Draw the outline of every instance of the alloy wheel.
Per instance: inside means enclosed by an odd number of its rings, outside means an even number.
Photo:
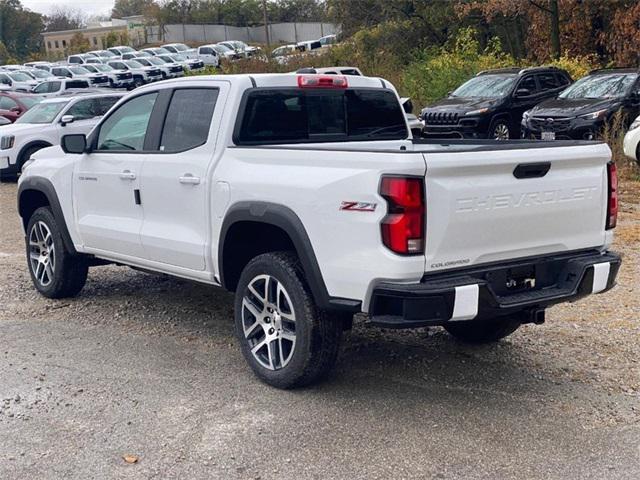
[[[249,345],[253,357],[264,367],[270,370],[278,370],[287,366],[293,355],[296,343],[296,317],[290,297],[283,285],[273,276],[263,274],[253,278],[246,288],[242,301],[242,323],[244,336]]]
[[[499,123],[495,125],[493,133],[493,138],[496,140],[508,140],[509,138],[509,130],[507,125],[503,123]]]
[[[40,285],[44,287],[48,286],[53,281],[56,264],[56,255],[53,237],[49,228],[44,222],[38,221],[33,225],[29,235],[29,262],[34,276]]]

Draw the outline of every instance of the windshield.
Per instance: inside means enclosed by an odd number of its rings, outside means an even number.
[[[156,65],[164,65],[165,63],[164,61],[160,59],[155,57],[152,57],[148,59],[149,62]]]
[[[68,102],[56,102],[54,103],[41,103],[36,105],[25,112],[22,116],[17,119],[15,123],[36,124],[48,124],[53,122],[62,109],[66,106]]]
[[[70,67],[69,70],[73,73],[79,75],[85,75],[90,72],[84,68],[82,67]]]
[[[517,78],[515,74],[513,75],[483,75],[475,77],[466,82],[455,90],[450,96],[466,98],[470,97],[497,98],[505,96],[508,94]]]
[[[120,47],[119,50],[122,53],[127,53],[134,52],[136,51],[132,48],[127,46],[128,47]]]
[[[173,48],[179,52],[185,51],[188,50],[188,46],[184,44],[175,44],[174,43]]]
[[[92,66],[98,71],[103,72],[108,72],[113,70],[113,68],[108,65],[100,64],[96,64]]]
[[[175,54],[177,55],[173,55],[172,58],[178,61],[186,61],[187,59],[187,57],[181,54]]]
[[[150,59],[143,58],[139,58],[135,61],[145,66],[150,66],[151,64],[149,60]]]
[[[100,57],[109,57],[109,58],[117,56],[115,54],[109,51],[102,50],[104,51],[100,51],[92,52],[96,55]]]
[[[124,62],[124,63],[131,68],[136,69],[142,68],[143,65],[137,61],[131,60],[127,61]]]
[[[49,73],[42,70],[32,70],[28,72],[25,73],[35,78],[47,78],[51,75]]]
[[[21,82],[29,81],[34,80],[26,74],[25,73],[17,72],[11,72],[13,73],[8,73],[8,74],[14,81]]]
[[[568,99],[591,98],[595,99],[600,98],[612,98],[624,96],[635,82],[638,76],[636,73],[618,73],[616,74],[601,74],[584,77],[570,86],[559,95],[559,98]]]
[[[217,52],[222,53],[233,51],[234,50],[225,45],[219,44],[216,45],[212,47],[217,51]]]

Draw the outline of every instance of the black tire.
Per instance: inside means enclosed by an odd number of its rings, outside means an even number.
[[[136,76],[135,78],[134,76],[134,85],[133,87],[134,89],[144,85],[144,79],[141,77]]]
[[[508,140],[514,137],[513,136],[507,119],[501,118],[503,119],[497,119],[492,122],[489,130],[488,137],[489,139],[500,140]],[[502,135],[506,132],[507,137],[503,139]],[[498,135],[500,131],[500,136]]]
[[[242,273],[235,294],[235,329],[244,357],[256,375],[264,382],[278,388],[287,389],[309,385],[322,379],[332,370],[337,358],[343,327],[340,317],[327,314],[316,307],[297,257],[289,252],[275,252],[260,255],[249,262]],[[278,294],[278,300],[273,295],[274,289],[279,291],[278,283],[283,288],[285,294]],[[287,344],[292,342],[285,337],[293,335],[295,343],[287,349]],[[247,300],[251,303],[251,308],[260,315],[254,315],[246,304]],[[258,295],[251,294],[250,285]],[[295,321],[286,320],[293,317]],[[260,289],[264,281],[264,289]],[[268,337],[269,333],[276,337]]]
[[[75,296],[81,291],[86,282],[88,271],[88,264],[85,258],[67,251],[64,244],[60,229],[54,216],[49,207],[41,207],[36,210],[30,218],[27,226],[26,249],[28,268],[35,288],[45,297],[57,299]],[[49,260],[49,269],[42,263],[34,258],[37,253],[39,259]],[[43,234],[42,224],[46,227],[50,236],[50,241],[45,240],[48,236]],[[43,254],[42,246],[33,245],[37,242],[41,245],[50,245],[47,249],[47,253]],[[37,232],[34,227],[38,228]]]
[[[452,322],[444,325],[445,330],[457,339],[466,343],[481,344],[495,342],[515,332],[520,327],[521,322],[518,318],[507,316],[485,321],[479,320]]]

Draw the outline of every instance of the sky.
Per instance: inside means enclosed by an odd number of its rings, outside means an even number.
[[[82,11],[85,15],[90,16],[98,14],[109,14],[114,4],[114,0],[96,0],[92,1],[88,0],[61,0],[57,1],[45,0],[21,0],[22,5],[32,11],[44,14],[46,14],[56,7],[72,8],[73,9]]]

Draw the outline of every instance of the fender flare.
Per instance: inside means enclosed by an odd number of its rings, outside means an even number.
[[[311,242],[302,222],[295,212],[286,206],[269,202],[245,201],[232,205],[227,212],[223,221],[220,233],[220,241],[218,247],[218,262],[221,285],[226,288],[224,276],[224,252],[227,235],[230,228],[238,222],[247,221],[268,224],[282,229],[290,238],[297,253],[304,270],[306,278],[316,303],[321,309],[334,310],[361,311],[361,302],[357,300],[333,297],[328,294]]]
[[[43,177],[37,176],[29,176],[20,183],[17,196],[17,204],[18,211],[22,219],[25,231],[28,223],[28,218],[24,218],[24,213],[23,194],[28,191],[36,191],[42,193],[47,199],[56,221],[60,230],[64,245],[68,252],[75,255],[79,253],[76,250],[68,230],[64,215],[55,189],[51,181]]]

